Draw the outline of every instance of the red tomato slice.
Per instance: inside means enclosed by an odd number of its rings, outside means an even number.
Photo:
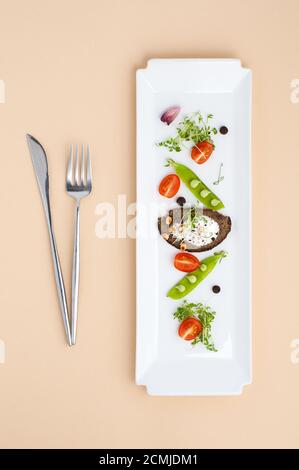
[[[165,177],[162,180],[159,186],[159,193],[163,196],[168,197],[166,198],[171,198],[176,195],[180,187],[180,181],[179,177],[175,174],[170,174]]]
[[[199,142],[192,148],[191,155],[192,158],[196,163],[201,164],[205,163],[208,160],[212,153],[214,149],[214,145],[208,141],[201,141],[203,142]]]
[[[175,256],[174,260],[174,264],[175,268],[183,272],[187,272],[187,273],[195,271],[200,265],[200,261],[193,255],[188,253],[182,252],[184,253],[179,253]]]
[[[195,339],[201,332],[203,327],[202,326],[201,322],[197,319],[193,317],[188,317],[190,318],[187,318],[180,324],[178,332],[180,337],[187,341],[189,341]]]

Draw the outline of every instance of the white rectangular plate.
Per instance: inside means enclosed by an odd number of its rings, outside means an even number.
[[[136,383],[146,386],[148,393],[154,395],[233,395],[242,393],[243,386],[251,382],[251,151],[251,71],[242,67],[239,60],[224,59],[156,59],[149,61],[146,68],[137,71],[137,328]],[[188,300],[203,303],[213,308],[217,313],[213,326],[213,336],[218,352],[207,351],[202,345],[191,346],[189,342],[183,340],[177,335],[178,322],[173,319],[173,313],[182,301],[175,301],[166,297],[167,291],[184,275],[173,268],[173,258],[178,251],[162,239],[157,230],[157,216],[176,206],[175,198],[169,200],[159,195],[158,190],[159,181],[170,171],[164,165],[169,156],[191,168],[224,201],[225,207],[221,212],[232,217],[232,231],[217,249],[228,251],[228,257],[188,296]],[[205,116],[209,113],[213,114],[213,124],[218,128],[224,124],[230,131],[225,135],[217,134],[214,140],[216,147],[209,161],[200,166],[193,161],[188,150],[173,154],[154,144],[174,133],[181,116],[198,110]],[[174,105],[182,106],[181,115],[169,127],[159,120],[164,110]],[[191,203],[197,202],[195,198],[182,184],[178,194]],[[224,181],[214,187],[221,161],[223,164]],[[211,289],[214,284],[221,285],[221,292],[215,295]],[[198,254],[200,259],[210,255],[211,251]]]

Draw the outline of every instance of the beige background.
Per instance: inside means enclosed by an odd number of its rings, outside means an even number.
[[[298,197],[299,157],[298,130],[299,106],[290,102],[290,81],[299,77],[299,2],[295,0],[214,0],[210,2],[198,0],[25,0],[0,0],[0,78],[6,82],[6,104],[0,104],[1,216],[1,275],[0,334],[6,345],[6,363],[0,365],[0,447],[264,447],[298,447],[299,389],[299,366],[290,362],[290,342],[299,336],[297,231],[299,227],[296,212]],[[135,240],[98,240],[95,235],[95,206],[102,201],[115,202],[119,193],[127,194],[129,203],[135,200],[135,70],[152,57],[236,57],[252,69],[254,78],[253,131],[254,362],[254,383],[240,397],[196,398],[161,398],[147,396],[145,389],[134,385],[135,337]],[[70,278],[73,203],[63,190],[67,147],[70,142],[89,142],[92,148],[94,172],[94,192],[82,207],[82,249],[83,253],[79,339],[77,347],[70,350],[65,346],[50,261],[48,238],[37,188],[24,136],[29,131],[43,142],[48,152],[55,227],[67,285]]]

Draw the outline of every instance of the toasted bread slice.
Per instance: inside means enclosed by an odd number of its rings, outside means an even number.
[[[171,245],[178,249],[190,252],[200,252],[212,250],[223,241],[231,230],[231,221],[230,217],[209,209],[199,209],[194,207],[184,208],[176,208],[172,210],[165,216],[158,219],[158,229],[163,238]]]

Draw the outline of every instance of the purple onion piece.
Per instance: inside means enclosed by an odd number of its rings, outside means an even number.
[[[169,125],[172,123],[177,116],[181,110],[180,106],[175,106],[168,108],[162,115],[160,119],[162,119],[160,120],[168,125]]]

